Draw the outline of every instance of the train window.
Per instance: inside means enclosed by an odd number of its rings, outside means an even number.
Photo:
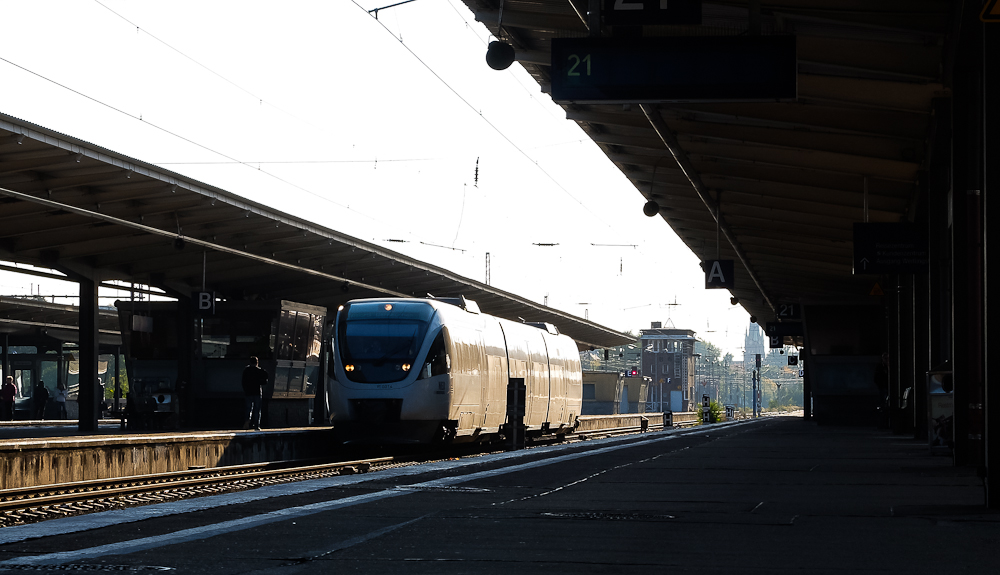
[[[228,322],[220,318],[202,318],[197,320],[200,325],[201,356],[205,358],[221,358],[226,356],[227,350],[230,343],[230,338]]]
[[[285,360],[289,360],[293,359],[293,339],[296,316],[295,311],[282,310],[278,321],[277,340],[277,359]]]
[[[427,378],[448,373],[450,368],[450,359],[445,348],[444,335],[444,330],[441,330],[435,339],[429,350],[422,370],[419,379]]]
[[[302,312],[297,312],[294,327],[292,347],[292,355],[289,359],[300,361],[305,361],[309,350],[310,337],[312,334],[312,323],[311,314]]]
[[[308,350],[305,359],[309,362],[318,362],[320,359],[320,354],[322,349],[323,329],[324,316],[318,315],[310,315],[311,325],[311,330]]]
[[[348,372],[349,380],[361,383],[387,383],[400,381],[407,377],[425,338],[429,322],[435,311],[431,305],[415,302],[366,302],[350,304],[340,315],[337,331],[337,338],[344,367],[353,366]]]
[[[131,356],[135,359],[177,359],[178,355],[177,342],[177,321],[171,321],[167,314],[159,315],[159,320],[154,323],[154,316],[133,316],[133,321],[135,317],[145,318],[138,323],[145,327],[149,327],[149,331],[141,331],[131,330],[129,334],[129,347]]]
[[[243,359],[256,356],[262,359],[272,358],[270,313],[242,313],[239,318],[223,317],[203,318],[199,320],[199,336],[201,344],[201,353],[203,358],[214,358]]]
[[[596,399],[596,384],[583,384],[582,395],[582,399],[587,400],[591,400]]]
[[[13,346],[9,346],[8,350],[10,354],[38,354],[37,346],[19,346],[15,345]]]

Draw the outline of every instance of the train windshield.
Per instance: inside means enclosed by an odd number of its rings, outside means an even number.
[[[341,313],[338,328],[338,342],[341,360],[348,379],[360,383],[390,383],[404,380],[413,368],[435,310],[425,302],[378,302],[361,302],[349,304]]]

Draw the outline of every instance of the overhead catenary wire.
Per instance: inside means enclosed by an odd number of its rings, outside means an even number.
[[[474,105],[460,93],[411,48],[391,31],[384,22],[377,20],[378,24],[399,43],[415,59],[433,76],[494,131],[520,154],[530,162],[550,181],[564,194],[579,205],[583,210],[609,230],[618,236],[621,232],[610,223],[605,221],[565,187],[548,171],[523,148],[515,142]],[[469,28],[469,24],[454,5],[449,0],[449,5]],[[655,257],[651,254],[648,254],[642,246],[637,245],[638,252],[645,257]],[[356,0],[351,0],[356,7],[367,12]],[[514,77],[518,84],[524,86]],[[536,98],[536,102],[541,103]]]
[[[551,111],[540,99],[536,98],[534,92],[526,86],[521,81],[517,76],[513,69],[509,68],[506,71],[526,93],[530,99],[543,109],[547,114],[556,119],[562,119]],[[467,29],[486,47],[488,44],[488,38],[483,38],[473,30],[468,20],[464,17],[456,6],[452,2],[452,0],[448,0],[448,4],[462,21]]]
[[[263,104],[267,104],[308,125],[309,123],[266,101],[262,97],[240,85],[145,29],[137,23],[98,0],[93,1],[120,19],[187,60],[243,92]],[[377,160],[347,160],[266,162],[262,161],[250,162],[232,158],[205,146],[200,147],[227,158],[230,162],[218,162],[218,164],[228,163],[245,165],[314,196],[361,215],[374,221],[373,217],[353,209],[348,205],[335,201],[261,169],[263,165],[320,163],[371,163],[377,168]],[[561,190],[600,222],[600,217],[592,211],[569,191],[535,160],[503,133],[487,118],[477,111],[486,123],[490,126],[518,151],[530,161]],[[379,21],[383,28],[398,41],[427,69],[450,90],[471,108],[471,104],[404,43],[401,35],[398,37],[388,29],[384,23]],[[414,0],[408,0],[365,11],[377,17],[379,10],[406,4]],[[168,162],[160,165],[210,165],[214,162]],[[450,0],[448,4],[472,33],[468,22]],[[541,104],[511,71],[515,80],[537,103]],[[602,221],[611,231],[616,231],[612,225]],[[402,159],[382,161],[420,161],[418,160]],[[160,127],[145,121],[141,117],[137,118],[156,128]],[[477,39],[485,42],[477,33]],[[360,8],[359,4],[354,0],[354,4]],[[191,140],[186,141],[199,145]],[[548,112],[548,107],[542,106]]]
[[[515,142],[476,107],[452,86],[412,49],[401,39],[397,38],[401,46],[409,53],[465,105],[477,115],[504,140],[509,144],[520,154],[530,162],[560,190],[599,222],[614,232],[618,233],[613,226],[603,220],[580,200],[567,189],[536,160]],[[381,20],[375,21],[388,33],[396,37]],[[350,0],[361,10],[368,12],[355,0]]]
[[[162,45],[215,76],[258,101],[262,105],[267,105],[309,126],[309,122],[266,100],[262,97],[247,89],[170,44],[108,6],[99,0],[93,1],[119,18]]]
[[[243,161],[198,142],[171,130],[143,119],[140,115],[134,114],[114,106],[18,64],[0,55],[0,60],[23,71],[118,113],[127,116],[161,132],[228,160],[233,163],[246,166],[285,184],[325,201],[355,213],[373,221],[377,221],[373,217],[353,209],[348,206],[278,176],[248,162]]]

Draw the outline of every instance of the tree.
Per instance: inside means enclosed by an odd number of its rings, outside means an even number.
[[[798,366],[787,366],[787,356],[796,348],[786,348],[785,354],[777,353],[777,350],[772,350],[762,361],[761,369],[762,393],[762,403],[772,408],[792,407],[802,407],[802,380],[798,376]]]

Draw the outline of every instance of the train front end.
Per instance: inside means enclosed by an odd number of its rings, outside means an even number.
[[[434,304],[426,300],[400,299],[374,299],[351,301],[338,311],[334,343],[334,381],[330,382],[329,408],[335,432],[339,440],[345,443],[402,444],[433,442],[447,432],[444,425],[448,418],[451,391],[447,328],[443,326]]]

